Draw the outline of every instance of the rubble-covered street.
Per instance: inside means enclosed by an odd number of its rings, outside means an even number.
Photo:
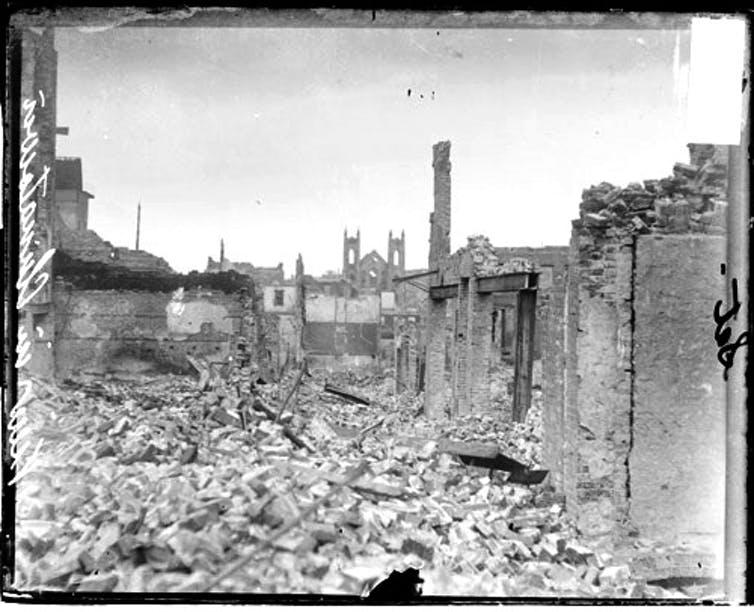
[[[41,461],[18,485],[17,578],[19,588],[85,591],[194,592],[208,590],[261,593],[315,593],[362,595],[393,570],[420,567],[424,595],[604,597],[682,597],[708,595],[700,586],[666,589],[632,578],[628,566],[581,542],[563,511],[562,502],[543,485],[506,484],[504,472],[464,466],[454,455],[440,451],[447,441],[491,444],[530,467],[539,467],[541,397],[537,391],[525,423],[504,422],[488,414],[429,423],[421,414],[423,400],[393,395],[390,377],[356,372],[329,377],[328,384],[370,400],[368,407],[324,391],[324,373],[304,377],[281,414],[278,408],[299,377],[292,371],[281,384],[257,385],[253,394],[224,380],[176,376],[68,381],[58,388],[38,381],[32,428],[44,442]],[[364,460],[367,472],[348,486],[341,487],[345,475]],[[216,583],[216,579],[236,561],[243,561],[237,570]]]

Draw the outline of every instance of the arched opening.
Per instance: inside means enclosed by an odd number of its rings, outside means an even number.
[[[355,262],[355,252],[353,249],[349,249],[348,254],[348,263],[350,264],[354,264]]]

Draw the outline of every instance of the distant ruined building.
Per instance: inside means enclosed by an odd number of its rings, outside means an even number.
[[[393,277],[405,275],[405,235],[402,230],[400,238],[394,238],[391,230],[388,239],[387,261],[375,249],[361,257],[361,246],[360,229],[355,236],[349,237],[345,228],[343,238],[343,260],[342,277],[361,292],[366,293],[373,293],[393,291]]]
[[[225,249],[224,240],[221,239],[220,246],[220,258],[216,261],[210,255],[207,260],[206,272],[211,273],[233,271],[252,277],[257,284],[261,286],[266,286],[276,284],[281,284],[285,282],[283,262],[274,267],[267,267],[255,266],[248,262],[233,262],[225,257]]]

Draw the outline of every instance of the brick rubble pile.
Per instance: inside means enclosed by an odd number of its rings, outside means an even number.
[[[583,191],[580,207],[580,219],[575,222],[576,227],[595,228],[615,228],[625,232],[692,233],[725,234],[727,202],[727,160],[722,151],[711,145],[690,145],[692,164],[677,163],[673,168],[673,175],[659,180],[646,180],[641,183],[632,183],[623,188],[604,182]]]
[[[486,277],[509,273],[524,272],[531,272],[535,270],[533,264],[524,258],[512,258],[508,260],[503,260],[498,257],[495,248],[487,237],[483,235],[473,235],[468,238],[468,242],[467,246],[461,249],[460,252],[467,250],[471,253],[474,275],[478,277]]]

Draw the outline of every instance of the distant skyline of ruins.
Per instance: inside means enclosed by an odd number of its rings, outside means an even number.
[[[485,233],[496,246],[567,244],[569,221],[577,215],[581,191],[598,176],[619,184],[667,175],[674,162],[687,160],[684,124],[689,32],[465,30],[124,28],[98,32],[56,29],[59,63],[58,122],[71,131],[58,139],[58,154],[83,158],[84,188],[97,195],[91,202],[91,228],[115,244],[134,246],[137,202],[142,204],[141,248],[165,258],[177,271],[202,270],[208,256],[216,257],[221,237],[230,259],[291,270],[300,251],[308,273],[319,274],[340,268],[342,229],[361,230],[363,252],[385,251],[387,232],[406,230],[406,268],[426,267],[432,192],[431,145],[440,139],[453,141],[452,193],[454,214],[451,248],[465,246],[468,235]]]

